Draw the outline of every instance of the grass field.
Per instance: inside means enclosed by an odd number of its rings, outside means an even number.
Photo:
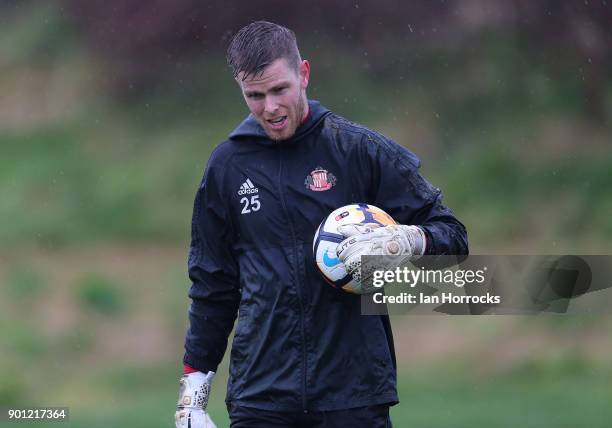
[[[171,427],[178,387],[187,304],[183,249],[179,247],[124,245],[42,251],[0,252],[0,335],[4,338],[0,355],[0,405],[29,405],[70,406],[71,418],[66,427]],[[456,427],[608,427],[612,417],[612,365],[610,361],[612,320],[608,317],[521,317],[517,316],[481,317],[400,316],[392,319],[398,356],[400,404],[391,410],[395,426]],[[210,410],[219,427],[228,426],[224,401],[227,367],[224,361],[214,384]]]
[[[604,373],[593,371],[589,373],[550,373],[542,377],[528,372],[506,376],[501,375],[479,379],[468,376],[457,375],[451,376],[433,372],[427,375],[402,374],[399,379],[400,404],[392,408],[392,419],[395,427],[466,427],[483,426],[499,428],[522,427],[535,427],[574,428],[579,427],[608,428],[612,419],[612,392],[610,388],[612,377],[609,370]],[[138,428],[167,427],[173,426],[172,417],[176,395],[176,378],[166,370],[151,370],[132,378],[135,384],[129,385],[123,380],[111,388],[108,384],[113,379],[118,381],[119,373],[110,374],[105,393],[95,391],[96,401],[88,396],[88,388],[82,389],[80,394],[87,403],[74,404],[62,402],[71,406],[71,420],[64,424],[46,424],[50,426],[65,426],[75,428],[130,427]],[[227,414],[223,401],[224,379],[216,379],[210,410],[213,419],[220,428],[229,426]],[[2,426],[23,426],[23,424],[3,424]]]

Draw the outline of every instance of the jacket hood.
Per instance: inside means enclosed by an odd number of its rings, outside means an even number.
[[[246,119],[242,121],[234,131],[229,135],[229,139],[236,140],[246,138],[255,139],[264,144],[272,144],[277,143],[270,139],[261,126],[251,113]],[[296,141],[311,132],[321,121],[325,117],[331,113],[327,108],[323,106],[317,101],[313,100],[308,100],[309,110],[309,114],[306,122],[298,127],[294,135],[290,138],[282,141],[284,143]]]

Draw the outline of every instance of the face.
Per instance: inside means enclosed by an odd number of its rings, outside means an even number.
[[[309,74],[309,63],[305,60],[301,62],[297,71],[289,67],[285,59],[278,59],[263,70],[263,72],[243,80],[244,72],[237,75],[237,80],[249,109],[271,139],[277,141],[291,138],[307,113],[306,89],[308,84]]]

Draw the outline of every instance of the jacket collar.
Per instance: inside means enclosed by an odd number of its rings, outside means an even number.
[[[323,106],[317,101],[313,100],[309,100],[309,116],[306,122],[301,125],[296,129],[296,133],[289,139],[281,141],[280,143],[288,143],[295,142],[311,132],[325,117],[332,113],[327,108]],[[254,139],[263,144],[275,144],[279,143],[269,139],[264,130],[251,113],[228,137],[233,140],[238,140],[246,138]]]

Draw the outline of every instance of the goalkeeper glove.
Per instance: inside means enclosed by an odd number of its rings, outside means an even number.
[[[361,256],[370,256],[374,255],[387,256],[403,256],[401,260],[416,260],[426,252],[426,235],[422,228],[412,225],[392,225],[384,226],[374,223],[366,223],[364,224],[348,224],[339,226],[338,230],[346,239],[337,245],[337,254],[340,260],[344,264],[348,274],[352,276],[355,281],[361,282]]]
[[[180,388],[175,419],[176,428],[217,428],[206,411],[212,381],[215,375],[211,370],[206,374],[199,372],[195,372],[183,375],[180,380]]]

